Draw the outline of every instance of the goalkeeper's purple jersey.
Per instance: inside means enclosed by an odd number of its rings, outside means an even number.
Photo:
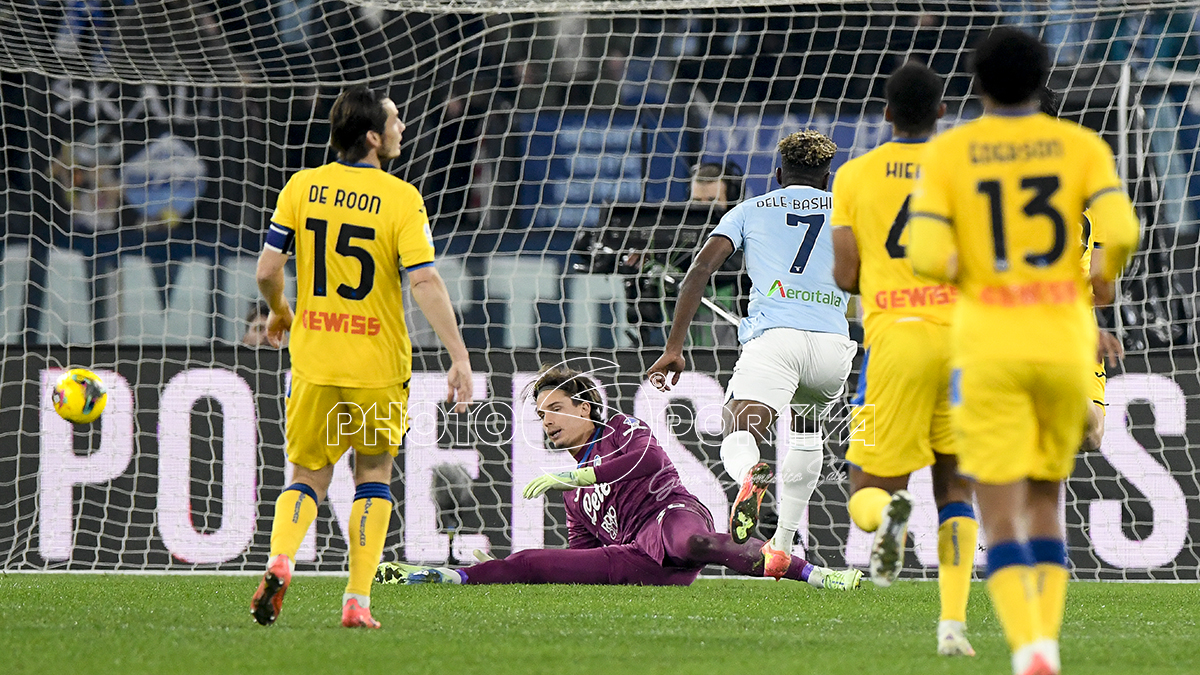
[[[596,485],[564,493],[564,499],[568,522],[570,548],[584,548],[635,543],[639,533],[649,525],[657,524],[669,508],[687,508],[712,520],[707,508],[683,486],[676,469],[645,423],[633,417],[617,413],[599,429],[579,462],[579,467],[594,466],[597,479]]]

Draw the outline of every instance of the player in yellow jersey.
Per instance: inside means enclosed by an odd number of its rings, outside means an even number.
[[[1088,392],[1089,407],[1086,427],[1080,449],[1081,452],[1094,452],[1101,447],[1105,428],[1107,371],[1105,360],[1100,359],[1095,362]],[[1089,213],[1085,212],[1084,219],[1085,238],[1081,266],[1085,273],[1094,279],[1092,288],[1093,305],[1098,308],[1112,303],[1115,296],[1115,283],[1101,280],[1100,271],[1103,261],[1102,256],[1095,253],[1103,249],[1102,228],[1093,222]],[[1100,345],[1099,352],[1106,354],[1113,365],[1124,356],[1123,346],[1117,337],[1101,329],[1098,334]]]
[[[862,530],[875,533],[870,569],[876,585],[891,585],[903,565],[908,522],[914,497],[906,490],[911,472],[932,466],[934,499],[939,513],[938,545],[941,606],[937,650],[941,655],[975,655],[965,633],[966,610],[978,536],[969,484],[959,475],[949,420],[950,326],[957,290],[917,278],[905,256],[910,195],[919,171],[919,158],[944,111],[941,78],[924,65],[909,63],[896,70],[887,80],[885,117],[893,124],[892,141],[846,163],[837,173],[833,191],[834,278],[842,289],[862,295],[866,349],[852,410],[851,433],[847,459],[851,463],[849,515]]]
[[[268,340],[278,347],[289,330],[292,377],[286,404],[286,441],[294,480],[276,500],[268,567],[252,601],[252,615],[260,624],[269,625],[277,619],[294,567],[295,555],[325,495],[337,460],[353,446],[356,493],[349,523],[349,580],[343,599],[342,626],[379,628],[369,611],[371,582],[382,551],[393,507],[391,493],[392,462],[407,427],[406,408],[411,367],[411,345],[404,320],[400,271],[407,272],[411,293],[453,359],[448,375],[449,397],[463,411],[472,398],[472,371],[445,285],[434,267],[434,249],[422,198],[413,186],[381,170],[382,163],[398,156],[403,126],[393,101],[362,86],[343,91],[331,109],[331,144],[340,157],[337,162],[295,173],[281,191],[257,270],[258,285],[269,306]],[[284,266],[293,247],[297,258],[297,294],[295,315],[284,296]]]
[[[1080,450],[1085,453],[1100,449],[1104,433],[1107,372],[1104,360],[1098,360],[1095,364],[1088,397],[1091,404],[1088,410],[1088,420]],[[1103,226],[1094,224],[1089,213],[1085,212],[1083,224],[1082,270],[1090,277],[1097,275],[1102,258],[1093,255],[1094,251],[1103,247]],[[1115,285],[1098,280],[1093,285],[1093,304],[1097,307],[1111,304],[1115,296]],[[1113,361],[1123,357],[1123,347],[1116,337],[1102,330],[1098,334],[1101,344],[1101,350],[1108,354]],[[1059,100],[1050,87],[1044,87],[1041,96],[1041,111],[1056,118],[1059,113]]]
[[[1038,112],[1038,95],[1047,78],[1050,64],[1046,47],[1034,37],[1014,29],[999,28],[980,43],[972,59],[975,81],[984,101],[985,115],[931,140],[921,159],[921,173],[910,207],[909,257],[917,274],[958,285],[959,296],[952,328],[951,412],[961,472],[973,480],[987,542],[988,591],[1011,648],[1013,672],[1019,675],[1054,675],[1060,671],[1058,644],[1068,577],[1064,527],[1058,512],[1058,491],[1072,470],[1086,422],[1088,381],[1097,356],[1097,331],[1088,284],[1078,256],[1085,207],[1104,225],[1106,239],[1098,281],[1112,281],[1128,261],[1138,240],[1137,223],[1108,146],[1093,132]]]

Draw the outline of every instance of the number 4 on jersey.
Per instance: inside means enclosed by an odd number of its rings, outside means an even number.
[[[891,259],[901,259],[906,257],[906,247],[900,243],[900,240],[909,218],[909,209],[911,194],[905,198],[905,199],[890,229],[885,243],[885,247]]]

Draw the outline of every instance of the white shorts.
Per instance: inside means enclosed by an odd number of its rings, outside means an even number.
[[[807,407],[819,415],[841,396],[858,347],[857,343],[842,335],[806,331],[789,328],[773,328],[744,344],[726,391],[725,400],[749,400],[768,405],[780,416],[792,403]]]

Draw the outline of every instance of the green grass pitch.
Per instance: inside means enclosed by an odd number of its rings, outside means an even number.
[[[857,593],[817,592],[802,584],[753,581],[700,581],[690,588],[571,587],[426,587],[375,586],[372,613],[385,625],[382,631],[342,630],[339,607],[344,580],[297,575],[276,625],[265,629],[251,622],[247,606],[257,580],[250,577],[77,575],[22,575],[0,577],[0,673],[271,673],[369,672],[376,675],[488,673],[530,675],[547,672],[639,674],[786,673],[849,675],[920,673],[1009,673],[1008,653],[982,584],[973,587],[969,623],[978,658],[945,659],[933,654],[938,592],[935,583],[900,583],[886,590],[868,587]],[[1083,583],[1071,585],[1062,649],[1066,674],[1200,673],[1200,633],[1196,618],[1200,589],[1195,585]]]

